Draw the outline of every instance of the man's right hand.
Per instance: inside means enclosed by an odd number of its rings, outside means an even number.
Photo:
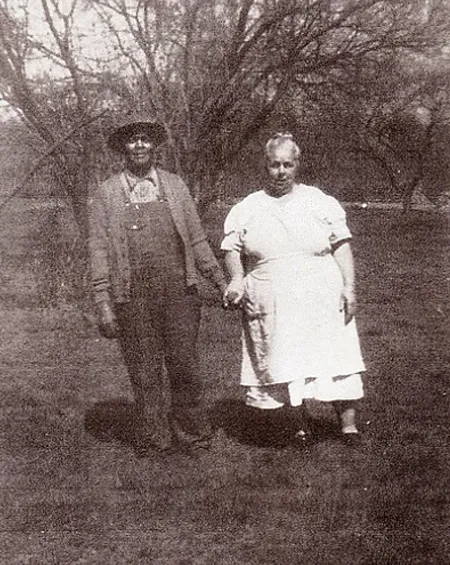
[[[120,327],[118,323],[112,307],[109,302],[105,301],[106,302],[101,302],[98,306],[98,328],[101,335],[106,338],[110,339],[114,339],[120,337]]]

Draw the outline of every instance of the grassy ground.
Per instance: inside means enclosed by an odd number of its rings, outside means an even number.
[[[261,445],[253,435],[238,385],[239,353],[239,316],[224,312],[208,301],[205,307],[200,345],[213,421],[218,429],[213,451],[198,457],[179,454],[164,458],[136,460],[129,444],[133,424],[130,388],[116,345],[100,338],[75,307],[53,308],[41,306],[42,280],[35,275],[41,258],[33,231],[45,221],[46,210],[16,205],[8,209],[8,222],[1,222],[2,244],[0,418],[1,542],[0,563],[7,565],[99,564],[224,565],[299,564],[310,565],[448,565],[450,552],[450,446],[448,429],[450,365],[448,224],[445,215],[418,211],[406,221],[387,211],[350,211],[359,279],[360,312],[359,325],[367,366],[366,397],[360,415],[365,444],[356,451],[340,444],[334,435],[334,416],[328,405],[309,405],[321,434],[319,442],[306,452],[288,445]],[[216,211],[207,218],[211,234],[216,243],[223,212]]]

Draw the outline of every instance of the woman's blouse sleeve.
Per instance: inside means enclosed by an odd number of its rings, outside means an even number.
[[[326,207],[325,220],[329,227],[329,241],[332,247],[333,246],[342,241],[347,239],[351,239],[352,235],[347,225],[346,218],[346,212],[342,206],[334,197],[328,196],[327,198]]]
[[[243,247],[242,240],[242,235],[244,231],[244,227],[243,225],[244,221],[241,206],[238,204],[232,207],[225,220],[224,225],[224,237],[221,244],[221,249],[225,251],[236,251],[240,253]]]

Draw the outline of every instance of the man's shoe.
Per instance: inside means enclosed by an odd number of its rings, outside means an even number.
[[[138,458],[142,458],[150,456],[155,453],[165,454],[169,454],[174,451],[172,436],[170,430],[165,430],[158,433],[144,434],[140,434],[140,436],[137,440],[134,447],[135,453]]]
[[[214,434],[212,427],[208,420],[201,413],[197,412],[189,413],[189,411],[185,411],[185,412],[172,417],[171,422],[173,434],[179,444],[183,445],[200,446],[208,445]]]
[[[155,455],[170,455],[176,451],[174,446],[164,447],[156,446],[151,444],[143,445],[142,444],[134,446],[134,452],[137,458],[140,459],[152,457]]]

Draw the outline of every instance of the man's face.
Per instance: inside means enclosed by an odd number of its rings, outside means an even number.
[[[294,144],[290,142],[286,142],[271,148],[266,155],[266,164],[268,173],[271,180],[270,187],[268,191],[272,196],[278,197],[290,192],[294,184],[298,167],[298,163],[295,157],[295,148]]]
[[[150,136],[144,131],[136,131],[129,135],[129,136],[125,141],[125,151],[124,151],[128,166],[129,166],[133,169],[149,169],[152,167],[154,160],[155,145]]]

